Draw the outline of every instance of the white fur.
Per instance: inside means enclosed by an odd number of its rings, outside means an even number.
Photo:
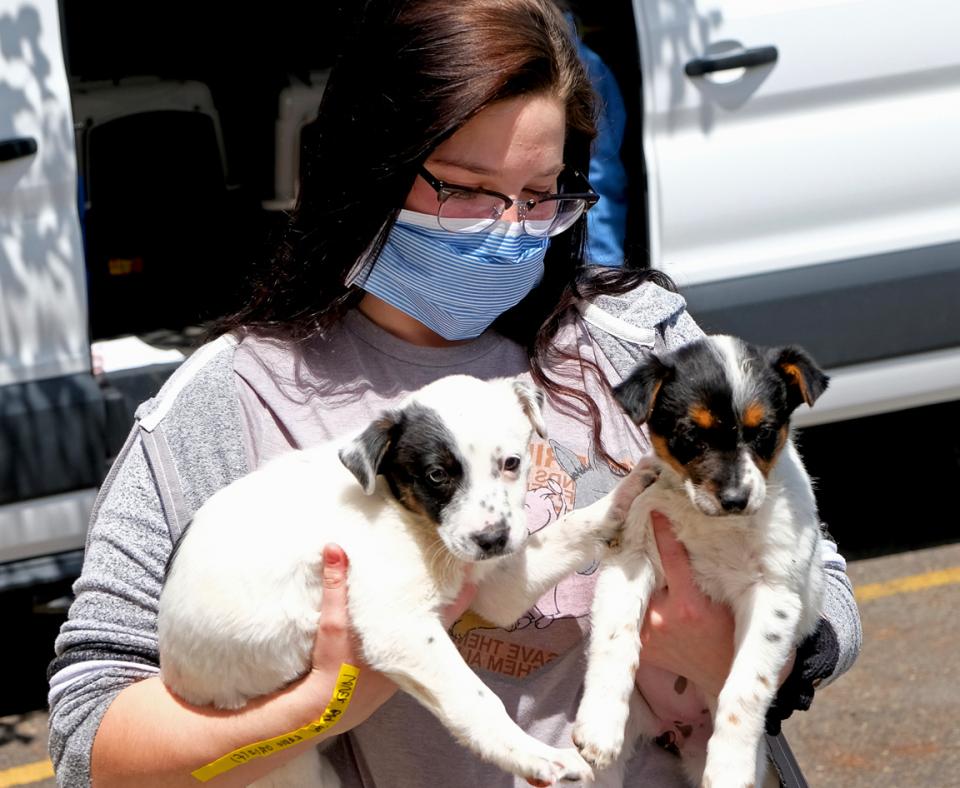
[[[575,749],[552,748],[528,736],[509,718],[501,702],[462,660],[440,619],[441,609],[458,595],[474,547],[469,534],[483,529],[493,507],[496,518],[511,513],[510,555],[473,563],[473,578],[480,587],[472,609],[497,624],[507,626],[561,578],[592,560],[601,544],[617,535],[633,497],[651,479],[635,474],[617,492],[527,538],[523,510],[532,423],[542,430],[538,406],[524,413],[513,380],[481,381],[460,376],[440,380],[413,395],[408,402],[432,407],[455,437],[467,467],[457,510],[439,526],[403,507],[392,496],[382,476],[369,496],[338,458],[338,445],[330,444],[282,456],[215,494],[197,513],[173,563],[160,600],[159,627],[162,678],[172,690],[193,704],[237,708],[253,697],[275,691],[308,671],[323,591],[319,573],[323,545],[340,543],[349,557],[349,613],[361,641],[364,662],[387,675],[436,715],[461,743],[482,758],[523,777],[547,782],[591,777],[591,770]],[[261,786],[337,785],[313,750],[255,784]],[[518,471],[493,477],[492,456],[518,453],[524,463]]]
[[[742,351],[743,343],[739,338],[726,335],[711,335],[710,340],[710,346],[720,359],[732,388],[732,396],[734,408],[742,410],[754,397],[754,387],[751,376],[747,367],[748,362]]]
[[[641,647],[638,631],[652,593],[664,585],[663,572],[650,521],[650,512],[659,511],[671,519],[677,536],[687,549],[697,584],[708,596],[731,605],[736,623],[734,664],[719,697],[707,700],[714,718],[714,731],[705,754],[683,750],[684,768],[693,784],[718,788],[743,788],[763,785],[766,761],[762,738],[765,718],[791,650],[816,627],[821,605],[823,580],[819,549],[819,525],[813,488],[792,442],[788,441],[766,479],[766,495],[753,514],[712,518],[694,505],[678,472],[664,465],[659,481],[634,501],[625,526],[621,551],[603,564],[595,593],[585,691],[573,735],[583,756],[599,771],[598,783],[621,786],[624,766],[637,736],[657,736],[657,722],[634,690],[633,679]],[[656,460],[640,462],[632,473],[649,474]]]

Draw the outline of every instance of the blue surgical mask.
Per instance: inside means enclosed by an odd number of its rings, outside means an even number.
[[[521,301],[540,282],[549,239],[526,235],[520,224],[498,221],[488,232],[458,233],[440,228],[436,215],[401,210],[378,258],[355,282],[360,287],[407,314],[450,341],[478,337],[503,313]]]

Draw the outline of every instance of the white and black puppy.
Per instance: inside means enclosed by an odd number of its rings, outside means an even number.
[[[745,788],[763,785],[766,760],[762,739],[765,717],[778,685],[778,678],[796,644],[815,629],[820,610],[823,580],[819,549],[820,529],[812,483],[790,438],[789,417],[799,403],[813,404],[829,381],[805,352],[795,347],[763,349],[728,336],[705,338],[662,357],[650,354],[615,391],[618,400],[636,424],[647,423],[656,458],[640,462],[634,472],[660,471],[660,479],[633,502],[623,534],[621,551],[604,562],[596,587],[585,692],[578,713],[573,739],[587,761],[600,771],[597,780],[605,785],[622,785],[622,768],[637,736],[659,734],[650,710],[634,691],[634,676],[641,647],[639,631],[651,594],[665,583],[649,514],[657,510],[670,517],[677,537],[687,549],[697,584],[712,599],[730,604],[736,621],[735,658],[719,698],[707,698],[715,725],[705,753],[683,748],[684,769],[693,784],[716,788]]]
[[[462,745],[505,770],[543,784],[591,777],[591,770],[574,748],[556,750],[525,734],[508,716],[501,702],[463,661],[440,620],[443,608],[457,597],[469,566],[479,590],[472,609],[496,624],[508,626],[563,577],[588,563],[618,532],[643,476],[636,476],[611,495],[528,538],[524,507],[532,430],[543,435],[542,392],[516,379],[483,380],[452,375],[411,394],[401,407],[383,414],[347,445],[327,444],[281,456],[215,494],[200,508],[171,558],[160,602],[158,623],[162,680],[176,693],[193,704],[233,708],[286,685],[309,670],[322,593],[319,564],[325,543],[340,543],[349,557],[349,613],[367,665],[384,673],[436,715]],[[338,785],[337,779],[314,750],[256,783],[260,786]]]

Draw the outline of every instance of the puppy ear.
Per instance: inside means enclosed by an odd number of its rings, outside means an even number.
[[[512,385],[524,412],[538,435],[542,438],[547,438],[547,432],[543,416],[542,409],[545,399],[544,391],[536,386],[521,380],[514,380]]]
[[[385,413],[373,422],[359,435],[340,449],[338,456],[345,467],[354,475],[366,494],[370,496],[374,491],[380,465],[393,437],[393,431],[399,421],[397,413]]]
[[[614,397],[631,419],[639,426],[647,421],[651,414],[661,386],[672,370],[671,366],[652,353],[648,351],[638,365],[625,380],[613,389]]]
[[[791,411],[803,402],[811,407],[827,387],[829,379],[819,368],[810,356],[801,348],[793,346],[771,349],[771,358],[774,368],[787,384],[788,398],[788,405]]]

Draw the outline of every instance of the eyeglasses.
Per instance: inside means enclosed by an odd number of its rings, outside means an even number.
[[[437,215],[440,226],[449,231],[460,233],[476,233],[488,230],[515,204],[518,209],[518,219],[527,234],[538,237],[552,237],[568,229],[579,217],[599,200],[599,196],[581,173],[575,170],[564,170],[559,179],[561,191],[555,194],[535,193],[536,197],[516,200],[504,194],[486,189],[461,186],[443,181],[433,175],[422,165],[418,173],[437,193],[438,204]]]

